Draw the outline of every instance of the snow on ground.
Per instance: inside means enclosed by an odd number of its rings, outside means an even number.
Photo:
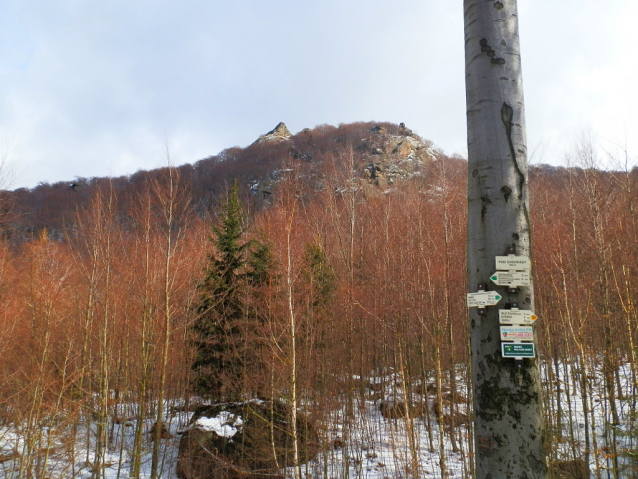
[[[412,396],[415,402],[426,400],[430,412],[411,419],[382,417],[380,400],[371,393],[368,397],[355,397],[355,402],[331,413],[321,426],[324,442],[323,450],[316,459],[300,467],[304,477],[370,479],[405,478],[417,476],[424,478],[441,478],[442,455],[450,478],[469,478],[470,436],[469,425],[455,426],[455,446],[450,439],[449,429],[441,443],[438,425],[434,419],[432,397]],[[19,458],[31,455],[34,471],[46,469],[47,473],[37,477],[88,478],[92,475],[91,465],[95,460],[95,424],[73,430],[72,426],[53,419],[46,424],[32,425],[37,431],[37,442],[25,444],[26,428],[7,425],[0,427],[0,477],[10,479],[29,477]],[[595,413],[594,429],[600,454],[590,454],[590,466],[594,477],[597,470],[602,478],[611,477],[611,459],[608,454],[610,441],[615,441],[622,450],[636,449],[636,439],[623,435],[635,410],[634,393],[629,390],[631,371],[630,365],[624,365],[618,372],[619,387],[623,392],[619,405],[620,424],[616,428],[603,427],[611,415],[599,366],[589,368],[592,387],[589,403]],[[559,382],[563,432],[566,437],[573,431],[576,443],[565,440],[559,443],[557,451],[559,457],[572,458],[574,448],[582,451],[585,443],[585,419],[582,399],[577,383],[581,369],[572,364],[561,364]],[[109,442],[105,458],[104,479],[128,479],[135,427],[134,421],[130,419],[109,424]],[[179,432],[185,430],[193,413],[183,412],[183,401],[168,402],[166,409],[167,427],[171,437],[162,440],[160,476],[166,479],[175,478]],[[216,418],[200,418],[197,426],[213,431],[222,436],[232,436],[242,425],[241,418],[225,412]],[[401,401],[406,391],[392,385],[400,384],[400,379],[389,374],[371,379],[371,391],[382,386],[385,401]],[[141,477],[150,477],[152,444],[150,433],[154,420],[145,421],[144,449]],[[114,416],[133,418],[136,405],[122,405]],[[558,396],[554,394],[545,405],[555,417],[558,406]],[[465,397],[463,372],[459,371],[459,396]],[[543,368],[543,379],[549,381],[548,369]],[[463,405],[458,405],[460,414],[466,413]],[[630,471],[621,477],[634,477]],[[292,476],[292,470],[286,470],[287,475]]]
[[[314,461],[302,467],[302,471],[306,472],[308,477],[348,477],[372,479],[415,477],[412,473],[415,458],[419,469],[418,477],[440,477],[438,427],[432,418],[432,449],[430,445],[426,418],[412,418],[413,426],[412,447],[410,435],[405,432],[411,428],[404,419],[384,419],[380,413],[378,404],[372,401],[365,401],[360,404],[354,417],[348,421],[343,411],[333,418],[330,430],[332,435],[341,441],[340,446],[324,452]],[[443,444],[450,479],[467,477],[467,461],[462,460],[467,456],[469,435],[464,427],[459,427],[456,432],[459,439],[459,452],[452,452],[452,445],[446,437]],[[414,458],[411,453],[411,449],[417,453]]]

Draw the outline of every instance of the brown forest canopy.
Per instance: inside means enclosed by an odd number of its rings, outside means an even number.
[[[336,127],[322,126],[293,136],[291,140],[233,148],[192,165],[138,173],[128,178],[82,180],[16,191],[7,199],[0,250],[0,394],[0,420],[9,413],[13,422],[35,415],[49,416],[64,409],[65,420],[73,421],[87,410],[105,412],[115,390],[122,401],[152,404],[159,397],[188,397],[192,394],[193,326],[198,284],[215,246],[209,240],[220,202],[235,177],[243,188],[245,241],[254,238],[270,246],[269,280],[252,289],[246,300],[259,323],[243,326],[244,340],[253,345],[254,363],[246,366],[244,390],[288,393],[290,384],[291,312],[295,313],[297,387],[319,417],[334,407],[340,395],[364,389],[379,371],[400,371],[404,381],[430,381],[432,370],[450,381],[468,360],[465,257],[466,249],[466,161],[447,157],[422,140],[411,150],[408,130],[392,124],[358,123]],[[638,273],[638,172],[603,172],[590,161],[579,168],[534,167],[531,174],[534,276],[541,357],[577,361],[588,379],[587,368],[602,361],[610,408],[615,408],[613,390],[619,366],[629,361],[636,380]],[[549,409],[545,412],[554,425],[562,418]],[[560,387],[549,375],[546,392]]]
[[[349,148],[354,156],[355,165],[360,173],[383,144],[382,136],[412,133],[406,129],[390,123],[362,122],[335,126],[321,125],[311,130],[306,129],[285,141],[256,142],[245,148],[234,147],[226,149],[216,155],[176,168],[184,185],[188,185],[191,205],[200,215],[208,213],[214,206],[219,196],[224,194],[228,186],[236,179],[243,188],[249,188],[257,183],[268,179],[285,164],[291,162],[298,163],[307,174],[315,173],[325,163],[337,162],[344,159],[345,151]],[[118,210],[123,218],[128,214],[130,198],[140,193],[146,180],[161,177],[163,168],[149,171],[140,171],[128,177],[106,178],[87,178],[77,177],[67,182],[43,183],[32,189],[22,189],[4,193],[4,204],[11,204],[11,216],[6,218],[2,225],[4,235],[13,237],[14,242],[36,237],[42,228],[47,227],[51,235],[58,238],[62,227],[73,223],[77,208],[86,206],[94,194],[95,190],[108,184],[118,195]]]

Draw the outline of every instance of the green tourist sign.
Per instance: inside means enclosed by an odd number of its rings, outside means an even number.
[[[502,357],[507,358],[535,358],[535,345],[532,343],[522,343],[504,342],[501,343],[502,353]]]

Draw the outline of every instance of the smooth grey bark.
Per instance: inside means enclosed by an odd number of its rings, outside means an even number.
[[[519,309],[533,310],[533,287],[522,287],[515,293],[508,293],[507,287],[499,287],[490,282],[490,276],[495,270],[495,257],[505,255],[508,247],[515,246],[517,255],[530,256],[530,236],[528,183],[522,78],[520,58],[516,0],[464,0],[468,150],[468,276],[470,292],[476,292],[480,282],[504,296],[497,306],[486,307],[486,315],[480,317],[477,308],[470,308],[470,326],[474,396],[476,477],[480,479],[525,478],[545,478],[547,465],[543,451],[544,430],[541,411],[539,359],[516,360],[501,357],[498,310],[517,302]]]

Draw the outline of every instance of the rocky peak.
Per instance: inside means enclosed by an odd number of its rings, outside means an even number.
[[[253,144],[265,142],[276,141],[288,140],[292,135],[284,123],[280,122],[274,129],[265,134],[260,136]]]
[[[377,125],[370,130],[372,134],[371,141],[365,143],[365,149],[364,160],[368,162],[368,166],[364,170],[364,174],[370,182],[384,189],[401,179],[406,179],[420,174],[421,167],[425,163],[436,160],[435,152],[429,143],[424,141],[403,123],[401,123],[398,130],[398,134],[390,134],[383,125]]]

